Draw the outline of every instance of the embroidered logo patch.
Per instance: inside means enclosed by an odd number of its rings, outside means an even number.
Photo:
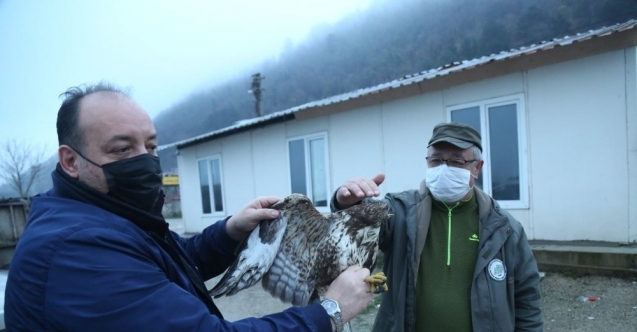
[[[495,259],[490,262],[488,266],[488,270],[490,277],[494,280],[499,281],[503,281],[506,277],[506,269],[502,261],[498,259]]]
[[[479,238],[477,234],[473,234],[469,239],[471,241],[479,242]]]

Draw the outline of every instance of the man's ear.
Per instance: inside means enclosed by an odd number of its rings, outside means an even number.
[[[477,179],[482,168],[484,164],[484,160],[481,160],[476,163],[476,174],[473,176]]]
[[[62,145],[58,147],[58,152],[59,162],[61,167],[65,173],[74,178],[78,178],[79,174],[78,155],[73,149],[66,145]]]

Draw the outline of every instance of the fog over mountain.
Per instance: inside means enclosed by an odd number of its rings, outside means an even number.
[[[179,141],[229,126],[240,120],[256,116],[253,95],[249,94],[252,73],[261,73],[265,78],[262,82],[262,110],[266,114],[283,110],[309,102],[342,93],[379,84],[450,63],[474,58],[626,21],[637,16],[637,0],[436,0],[422,1],[408,0],[402,1],[375,2],[364,12],[346,18],[336,24],[317,27],[306,41],[298,45],[291,45],[278,57],[237,74],[237,78],[195,93],[161,113],[154,119],[162,145]],[[175,149],[169,149],[161,152],[162,166],[165,171],[174,171],[176,167]]]
[[[376,85],[450,63],[474,58],[626,21],[637,17],[637,1],[631,0],[377,0],[367,10],[348,17],[332,25],[317,26],[306,40],[296,45],[290,43],[278,57],[236,73],[235,79],[217,83],[201,91],[195,91],[154,118],[161,144],[169,144],[229,126],[240,120],[255,117],[254,96],[248,93],[254,72],[266,76],[262,83],[262,111],[267,114],[342,93]],[[41,192],[51,187],[50,173],[55,167],[57,156],[51,156],[31,193]],[[160,152],[162,167],[166,172],[176,172],[175,148]],[[11,197],[15,194],[7,184],[0,186],[0,197]]]

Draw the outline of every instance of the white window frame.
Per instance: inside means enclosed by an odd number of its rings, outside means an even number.
[[[309,141],[313,139],[322,138],[325,144],[324,154],[325,166],[325,180],[327,203],[325,207],[319,207],[315,206],[317,210],[323,213],[330,213],[330,208],[329,206],[331,197],[330,180],[329,155],[328,151],[329,149],[329,145],[327,132],[320,132],[306,135],[291,137],[286,140],[288,175],[288,188],[291,192],[292,184],[292,180],[291,175],[292,171],[290,167],[290,151],[289,144],[291,141],[304,140],[305,161],[306,187],[307,191],[306,195],[313,202],[314,200],[312,196],[313,191],[311,175],[311,166]]]
[[[456,110],[464,109],[474,107],[479,107],[482,144],[483,149],[482,156],[485,161],[483,168],[480,174],[482,177],[483,189],[487,194],[492,195],[492,182],[490,156],[490,136],[489,125],[487,120],[488,108],[513,104],[516,104],[517,118],[518,146],[520,200],[497,200],[501,207],[507,209],[529,209],[529,182],[527,154],[526,117],[526,112],[524,94],[513,95],[488,99],[480,101],[455,105],[447,107],[447,121],[451,121],[451,113]]]
[[[198,189],[200,200],[200,211],[203,216],[226,216],[226,206],[224,190],[223,171],[223,166],[222,159],[220,154],[213,155],[197,159],[197,169]],[[206,161],[206,165],[208,168],[208,178],[209,190],[211,209],[211,213],[203,213],[203,197],[201,197],[201,187],[199,169],[199,165],[200,161]],[[222,195],[221,200],[223,207],[222,211],[215,211],[215,205],[214,199],[215,200],[213,184],[211,161],[213,160],[218,160],[219,164],[219,176],[221,185],[221,189]]]

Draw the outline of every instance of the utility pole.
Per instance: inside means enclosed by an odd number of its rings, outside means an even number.
[[[259,117],[263,115],[261,109],[261,94],[265,89],[261,89],[261,81],[266,78],[264,77],[266,76],[261,76],[260,72],[252,75],[252,81],[251,88],[248,92],[253,94],[255,97],[255,108],[256,116]]]

